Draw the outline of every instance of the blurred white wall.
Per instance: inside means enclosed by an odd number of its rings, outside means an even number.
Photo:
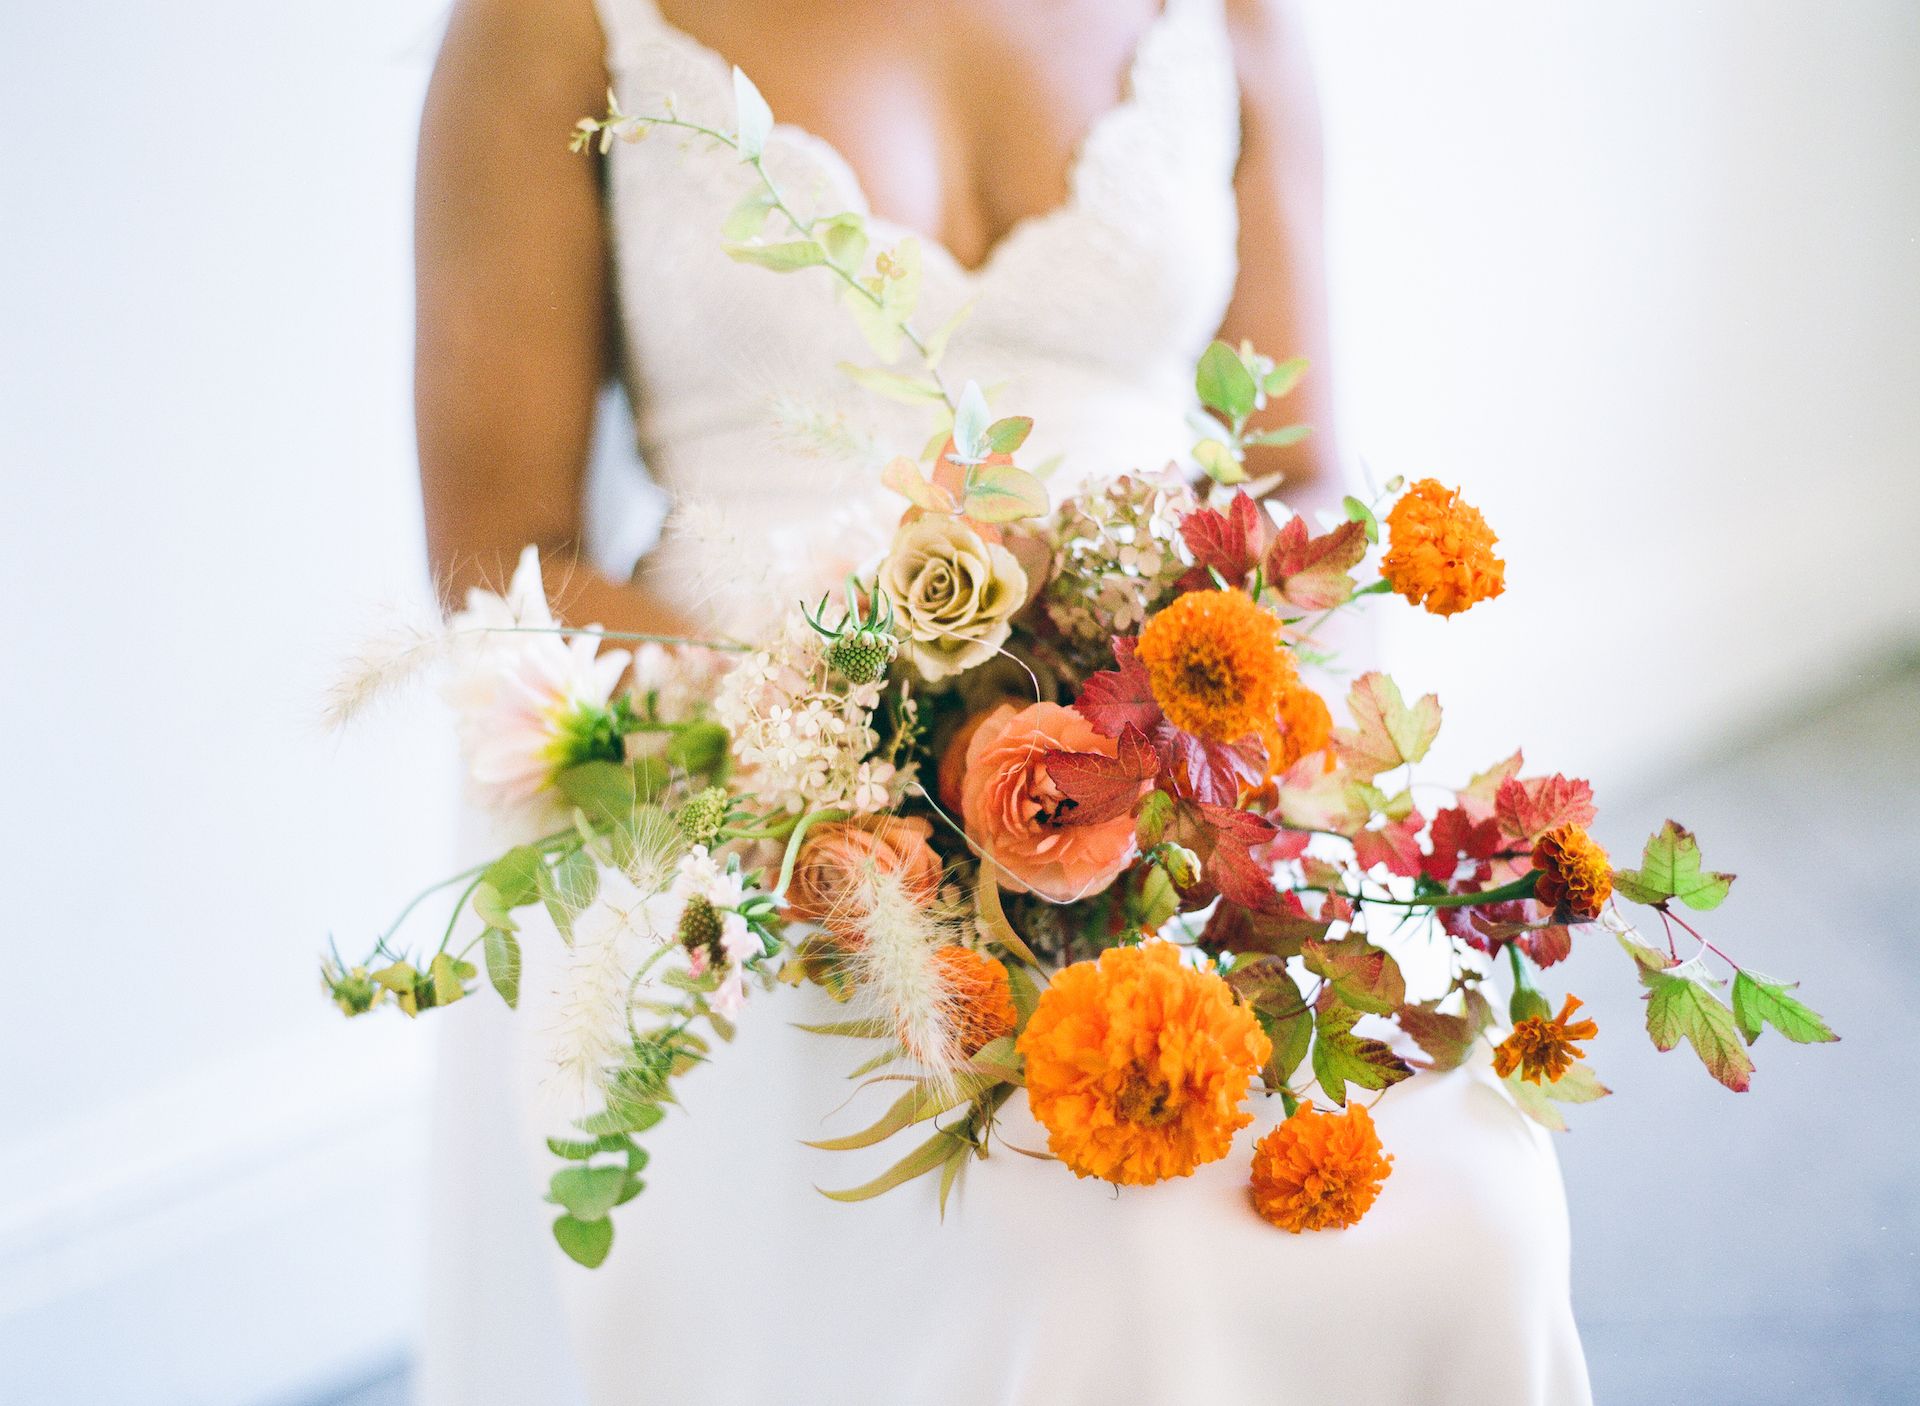
[[[448,855],[449,769],[426,707],[338,741],[313,726],[319,691],[376,603],[424,594],[411,450],[409,217],[413,132],[438,6],[413,0],[276,6],[214,0],[135,4],[0,5],[0,571],[4,571],[0,846],[10,902],[0,1032],[0,1397],[13,1402],[253,1402],[398,1350],[412,1312],[425,1046],[384,1020],[348,1028],[320,998],[315,959],[330,931],[355,950]]]
[[[12,921],[0,1001],[0,1379],[32,1401],[249,1402],[399,1350],[414,1309],[424,1081],[420,1033],[391,1019],[346,1026],[318,998],[313,957],[329,930],[354,949],[449,855],[450,770],[427,703],[334,742],[310,726],[318,690],[375,605],[422,591],[408,408],[408,206],[413,128],[440,7],[425,0],[269,7],[222,0],[133,5],[0,6],[0,600],[0,791]],[[1450,706],[1436,777],[1486,763],[1524,737],[1535,760],[1624,787],[1745,719],[1841,676],[1920,621],[1920,575],[1903,567],[1915,521],[1920,369],[1920,10],[1903,0],[1725,0],[1427,4],[1316,0],[1332,148],[1342,377],[1352,444],[1381,476],[1431,474],[1462,485],[1504,535],[1510,595],[1449,624],[1383,608],[1397,675]]]

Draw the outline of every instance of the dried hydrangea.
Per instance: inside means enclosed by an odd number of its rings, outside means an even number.
[[[1123,475],[1088,489],[1063,503],[1055,515],[1051,534],[1054,547],[1053,574],[1044,596],[1051,622],[1071,644],[1103,655],[1111,636],[1132,633],[1192,563],[1179,534],[1179,522],[1198,506],[1192,490],[1172,469],[1158,473]]]
[[[730,730],[742,786],[768,804],[794,813],[839,806],[860,814],[878,813],[896,806],[913,780],[912,773],[875,754],[882,742],[872,718],[883,697],[883,683],[850,684],[827,666],[827,643],[795,612],[774,644],[749,656],[722,680],[714,705],[715,719]]]

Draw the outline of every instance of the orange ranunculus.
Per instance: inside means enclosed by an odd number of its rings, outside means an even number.
[[[1131,814],[1088,825],[1058,824],[1067,798],[1050,779],[1043,759],[1050,750],[1117,755],[1117,742],[1096,732],[1082,715],[1070,708],[1043,702],[1017,709],[1005,704],[987,716],[975,731],[967,749],[961,795],[966,833],[992,864],[1001,887],[1035,894],[1054,903],[1068,903],[1104,890],[1132,859],[1135,851],[1135,825]]]
[[[934,949],[929,959],[942,991],[948,1024],[952,1031],[954,1051],[962,1060],[970,1058],[994,1040],[1012,1034],[1018,1019],[1006,966],[991,956],[961,945],[947,945]],[[922,1051],[914,1049],[910,1033],[903,1027],[902,1038],[917,1058],[928,1058]]]
[[[968,749],[973,737],[991,713],[982,711],[965,720],[949,740],[941,757],[937,773],[936,792],[940,803],[955,815],[963,809],[963,787]]]
[[[1025,1063],[1030,1108],[1049,1135],[1049,1148],[1077,1175],[1139,1186],[1182,1175],[1228,1154],[1234,1134],[1252,1120],[1241,1107],[1253,1078],[1272,1050],[1254,1015],[1219,976],[1186,966],[1174,944],[1156,941],[1137,947],[1118,947],[1062,970],[1046,988],[1017,1045]]]
[[[1608,853],[1578,825],[1564,824],[1546,833],[1535,843],[1531,861],[1540,874],[1533,896],[1545,906],[1579,920],[1590,921],[1597,918],[1612,892],[1612,876]]]
[[[1391,1156],[1385,1156],[1366,1107],[1354,1102],[1340,1115],[1322,1113],[1304,1103],[1255,1145],[1249,1192],[1255,1210],[1270,1223],[1291,1232],[1348,1227],[1358,1222],[1371,1206],[1391,1169]]]
[[[898,875],[906,893],[923,906],[931,902],[939,886],[943,865],[928,842],[932,824],[922,817],[877,816],[849,822],[824,824],[811,831],[802,845],[787,894],[788,911],[795,919],[818,923],[844,942],[857,943],[863,939],[860,929],[862,900],[867,884],[877,875]]]
[[[1504,591],[1504,562],[1492,552],[1498,540],[1478,509],[1432,478],[1416,481],[1388,513],[1389,549],[1381,561],[1381,574],[1397,593],[1434,614],[1447,616],[1464,611],[1479,601],[1499,596]]]
[[[1575,1042],[1594,1039],[1598,1033],[1597,1023],[1590,1019],[1576,1022],[1572,1018],[1583,1003],[1576,997],[1568,995],[1558,1015],[1550,1019],[1544,1016],[1529,1016],[1518,1021],[1509,1035],[1494,1051],[1495,1072],[1504,1079],[1518,1069],[1523,1080],[1536,1084],[1557,1082],[1586,1052]]]

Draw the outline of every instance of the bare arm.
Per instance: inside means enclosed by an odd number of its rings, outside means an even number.
[[[1333,423],[1324,250],[1321,140],[1317,99],[1303,29],[1292,0],[1229,0],[1228,10],[1241,95],[1243,140],[1235,187],[1240,211],[1239,278],[1220,335],[1232,344],[1246,338],[1275,359],[1304,355],[1312,365],[1301,386],[1255,421],[1261,429],[1304,420],[1315,432],[1298,446],[1250,448],[1247,469],[1257,476],[1281,471],[1287,477],[1279,491],[1294,508],[1330,503],[1339,493]]]
[[[569,130],[578,118],[601,110],[606,83],[602,37],[590,0],[457,0],[429,89],[421,136],[416,203],[416,417],[430,561],[440,586],[455,601],[473,584],[503,584],[522,546],[540,546],[550,589],[573,622],[599,621],[611,629],[677,631],[682,624],[634,586],[600,577],[580,561],[583,487],[596,403],[608,369],[608,272],[595,164],[567,150]]]

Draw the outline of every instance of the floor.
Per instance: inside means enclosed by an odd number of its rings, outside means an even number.
[[[1670,813],[1695,829],[1709,865],[1742,874],[1729,901],[1699,925],[1756,972],[1803,979],[1802,994],[1844,1037],[1838,1045],[1795,1048],[1768,1033],[1752,1051],[1759,1067],[1750,1092],[1735,1096],[1712,1082],[1685,1049],[1661,1056],[1643,1037],[1628,957],[1592,939],[1543,985],[1584,996],[1603,1029],[1590,1057],[1616,1097],[1573,1111],[1574,1130],[1560,1142],[1575,1230],[1574,1291],[1598,1402],[1653,1406],[1669,1403],[1903,1403],[1920,1399],[1920,1199],[1910,1185],[1920,1160],[1914,1096],[1896,1044],[1903,1014],[1920,1007],[1915,857],[1920,855],[1920,659],[1907,658],[1867,676],[1829,702],[1724,749],[1644,798],[1603,796],[1600,835],[1623,865],[1634,861],[1639,841]],[[311,1406],[402,1406],[407,1397],[405,1368],[398,1364]]]

